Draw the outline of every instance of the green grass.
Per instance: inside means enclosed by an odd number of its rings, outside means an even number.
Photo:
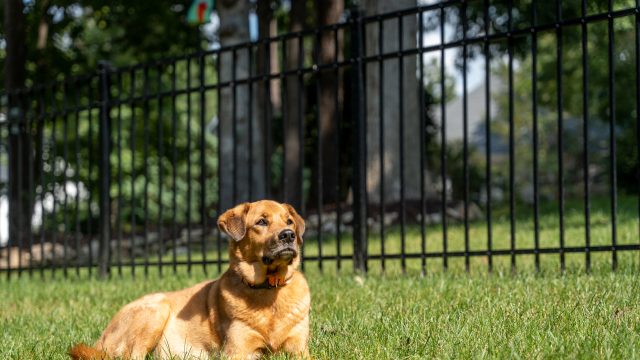
[[[640,244],[640,221],[637,196],[620,196],[617,209],[617,245]],[[591,200],[590,227],[590,241],[592,246],[602,246],[611,245],[611,226],[610,203],[607,199],[597,198]],[[584,212],[582,200],[572,200],[565,203],[565,247],[580,247],[585,245],[585,227]],[[540,209],[539,226],[539,248],[558,248],[560,244],[558,206],[557,202],[543,202]],[[516,209],[515,232],[515,249],[534,249],[534,222],[532,205],[517,204]],[[382,243],[379,228],[369,229],[368,248],[368,255],[381,255],[383,243],[385,254],[400,254],[402,250],[399,225],[385,228],[385,239]],[[510,250],[511,232],[508,208],[503,205],[493,209],[492,240],[492,249]],[[488,249],[486,219],[469,222],[469,251],[484,251]],[[447,252],[461,252],[465,250],[465,228],[461,222],[449,222],[447,229]],[[340,254],[353,254],[352,240],[349,234],[345,234],[339,244],[335,236],[325,236],[322,241],[322,255],[335,255],[340,248]],[[439,253],[443,251],[443,232],[441,224],[426,226],[425,244],[428,253]],[[417,254],[421,253],[421,229],[419,225],[410,224],[406,227],[405,252]],[[558,254],[545,254],[540,256],[540,265],[543,270],[560,270],[560,258]],[[518,271],[528,272],[535,271],[535,259],[533,255],[518,255],[516,261]],[[585,268],[585,253],[567,253],[566,258],[566,268]],[[470,258],[470,272],[486,273],[488,260],[486,256],[478,256]],[[493,257],[494,268],[500,271],[508,271],[510,267],[510,257],[502,255]],[[320,252],[316,238],[306,239],[305,256],[315,256]],[[443,262],[441,258],[428,258],[426,268],[427,272],[441,272]],[[611,253],[593,253],[591,257],[594,264],[611,263]],[[408,259],[406,264],[408,273],[421,273],[421,259]],[[448,262],[449,269],[456,270],[464,269],[464,257],[449,257]],[[400,262],[396,260],[386,260],[386,273],[396,274],[400,272]],[[640,259],[639,255],[618,252],[619,260],[636,262]],[[369,269],[374,273],[381,273],[381,260],[369,260]],[[329,261],[326,268],[331,269],[335,265]],[[346,261],[345,266],[352,267],[351,261]]]
[[[517,256],[517,273],[511,273],[509,256],[494,257],[494,271],[489,274],[485,257],[473,257],[469,274],[464,271],[464,258],[451,258],[448,272],[443,272],[441,259],[427,259],[427,277],[420,277],[420,259],[410,259],[407,263],[407,275],[401,275],[400,261],[388,259],[385,274],[380,272],[380,261],[369,261],[371,272],[366,278],[353,273],[351,261],[342,261],[342,270],[338,271],[333,261],[323,261],[324,271],[319,271],[317,262],[307,262],[305,270],[312,291],[311,354],[319,359],[476,358],[640,358],[640,252],[619,252],[619,270],[611,272],[611,253],[592,254],[592,274],[584,273],[584,254],[567,254],[567,272],[560,274],[558,254],[542,255],[541,273],[534,272],[532,255]],[[186,267],[180,267],[175,275],[165,266],[165,277],[158,276],[157,268],[151,267],[147,278],[139,268],[135,279],[129,276],[130,269],[124,268],[124,276],[105,281],[90,279],[84,269],[78,277],[72,271],[69,279],[62,279],[60,270],[54,277],[48,271],[43,280],[23,274],[22,278],[0,279],[0,359],[65,359],[67,348],[79,341],[93,343],[114,313],[124,304],[146,293],[184,288],[206,277],[201,266],[194,266],[192,276],[186,276]],[[621,197],[618,212],[618,239],[620,244],[636,244],[640,241],[636,198]],[[595,200],[593,204],[591,222],[592,245],[610,244],[610,226],[608,203]],[[580,205],[568,203],[565,226],[567,246],[581,246],[584,242],[584,223]],[[557,208],[552,205],[541,208],[540,247],[558,246]],[[517,247],[533,248],[533,221],[520,206],[516,229]],[[504,209],[497,209],[493,229],[494,249],[508,249],[510,229]],[[479,221],[471,224],[470,249],[486,249],[486,225]],[[460,223],[449,226],[449,251],[464,250],[464,229]],[[441,251],[441,227],[429,226],[427,230],[427,248],[429,252]],[[420,251],[420,228],[413,225],[407,228],[406,251]],[[385,243],[387,253],[400,253],[400,238],[398,228],[394,227],[386,234]],[[338,247],[336,237],[325,237],[322,242],[324,255],[336,254]],[[377,232],[372,232],[368,242],[371,255],[380,253],[381,242]],[[314,256],[318,250],[317,239],[307,238],[305,254]],[[345,236],[340,245],[341,254],[351,254],[350,238]],[[207,259],[217,259],[216,250],[207,252]],[[193,253],[193,259],[201,259],[200,253]],[[207,266],[210,273],[216,266]]]
[[[476,357],[503,358],[640,358],[640,280],[637,267],[625,267],[614,273],[602,268],[589,275],[575,274],[477,275],[451,272],[435,274],[424,278],[417,276],[376,276],[332,275],[310,270],[307,275],[312,290],[311,353],[317,359],[467,358]],[[0,344],[0,359],[64,359],[66,350],[77,341],[93,343],[118,308],[134,298],[149,292],[182,288],[200,280],[203,276],[186,277],[182,275],[161,278],[152,274],[146,279],[126,277],[118,280],[98,281],[85,279],[40,281],[26,278],[0,282]]]

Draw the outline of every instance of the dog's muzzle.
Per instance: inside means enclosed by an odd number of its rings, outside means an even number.
[[[290,260],[294,258],[298,255],[298,251],[296,245],[296,234],[292,230],[286,229],[279,233],[276,240],[273,241],[270,247],[267,255],[263,256],[262,260],[264,264],[269,265],[277,259]]]

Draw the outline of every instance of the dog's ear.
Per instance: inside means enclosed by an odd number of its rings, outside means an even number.
[[[219,217],[217,223],[220,230],[227,234],[236,241],[239,241],[243,239],[246,233],[246,216],[250,207],[250,203],[243,203],[233,208],[228,210]]]
[[[291,205],[287,204],[283,204],[287,209],[290,214],[291,215],[296,227],[296,231],[298,232],[298,237],[302,242],[302,237],[305,231],[305,223],[303,219],[302,218]]]

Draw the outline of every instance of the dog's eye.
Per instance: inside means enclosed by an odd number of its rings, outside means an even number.
[[[265,219],[261,219],[257,221],[256,225],[265,226],[267,226],[267,221]]]
[[[287,225],[293,225],[293,221],[290,219],[287,220]]]

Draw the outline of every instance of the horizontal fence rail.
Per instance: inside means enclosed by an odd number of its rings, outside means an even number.
[[[186,55],[119,68],[102,62],[94,74],[55,81],[0,95],[0,272],[11,275],[132,274],[192,272],[219,273],[228,262],[227,241],[216,227],[217,216],[237,203],[267,198],[292,204],[307,221],[302,266],[376,272],[425,273],[439,268],[488,269],[564,269],[638,264],[640,247],[640,9],[636,3],[623,7],[608,2],[596,3],[459,1],[441,2],[383,14],[352,8],[341,23]]]

